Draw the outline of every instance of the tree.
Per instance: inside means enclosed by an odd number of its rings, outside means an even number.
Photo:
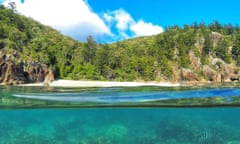
[[[8,9],[12,10],[12,12],[17,13],[17,7],[15,2],[11,1],[9,3],[8,1],[7,8],[10,8]]]
[[[203,51],[202,50],[203,55],[207,55],[210,56],[210,53],[213,47],[213,45],[210,37],[209,34],[206,34],[205,37]]]
[[[222,25],[217,21],[212,22],[214,23],[209,24],[209,26],[207,27],[209,27],[211,31],[217,32],[221,32],[222,28]]]
[[[98,46],[95,40],[94,40],[92,36],[88,36],[87,39],[87,41],[84,48],[83,47],[83,51],[82,51],[85,62],[89,63],[93,63],[93,59],[96,53],[97,47]]]
[[[103,47],[98,49],[96,52],[96,54],[94,64],[96,67],[96,69],[99,74],[100,75],[105,77],[105,79],[108,75],[109,63],[109,47],[108,45],[104,45]]]
[[[233,25],[229,24],[225,25],[224,26],[224,34],[229,35],[233,34],[234,29]]]
[[[231,56],[229,50],[229,46],[230,46],[228,41],[225,39],[221,39],[217,46],[215,50],[216,54],[216,56],[224,60],[225,62],[230,63],[231,61]]]
[[[236,60],[238,66],[239,65],[240,67],[240,54],[239,56],[240,52],[240,34],[237,34],[235,37],[233,44],[232,53],[233,58]]]

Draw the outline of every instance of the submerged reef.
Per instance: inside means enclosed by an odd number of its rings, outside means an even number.
[[[125,143],[134,144],[240,144],[240,137],[239,110],[223,109],[224,108],[214,109],[147,109],[119,109],[99,109],[55,110],[12,110],[0,111],[0,144],[25,144],[23,143],[32,144],[61,144],[65,143],[74,144],[121,144]]]

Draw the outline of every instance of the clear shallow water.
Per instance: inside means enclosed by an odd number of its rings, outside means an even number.
[[[98,109],[94,108],[92,109],[55,109],[21,110],[4,110],[0,111],[0,143],[18,144],[27,143],[36,143],[43,144],[51,143],[90,144],[122,144],[126,143],[133,144],[226,144],[230,143],[232,141],[240,141],[240,109],[236,108],[213,108],[209,109],[197,108],[130,108],[117,108],[111,109],[107,108]]]
[[[50,88],[10,87],[1,87],[0,96],[1,94],[0,127],[0,144],[32,143],[47,144],[61,144],[65,143],[74,144],[170,144],[240,144],[240,108],[238,108],[240,92],[239,88],[231,88],[227,87],[221,88],[161,88],[155,87],[121,88],[94,88],[82,89]],[[53,99],[48,97],[55,97]],[[72,100],[67,99],[68,97]]]

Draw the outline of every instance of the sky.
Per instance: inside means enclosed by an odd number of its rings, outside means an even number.
[[[79,41],[85,41],[87,36],[92,35],[99,43],[109,43],[131,38],[142,36],[146,36],[155,35],[164,32],[165,27],[176,25],[182,26],[186,24],[192,24],[195,22],[202,23],[200,22],[210,23],[216,20],[223,24],[240,24],[240,9],[239,11],[240,1],[236,0],[0,0],[0,2],[6,6],[10,1],[14,1],[16,4],[18,13],[34,19],[44,24],[52,27],[64,34],[70,36]]]

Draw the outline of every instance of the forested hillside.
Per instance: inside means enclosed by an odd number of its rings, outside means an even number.
[[[110,44],[98,44],[90,35],[87,39],[87,42],[83,43],[76,41],[69,37],[61,35],[58,31],[43,25],[29,18],[27,18],[1,6],[0,9],[0,74],[0,82],[3,82],[7,72],[7,68],[4,69],[3,64],[7,65],[7,61],[11,61],[14,65],[22,67],[22,72],[26,75],[30,74],[29,70],[26,70],[27,67],[38,64],[47,69],[53,72],[55,78],[68,79],[114,80],[119,81],[174,81],[178,82],[183,81],[211,81],[218,82],[234,80],[239,80],[240,52],[240,27],[229,24],[227,25],[222,25],[216,21],[208,25],[201,23],[195,23],[191,25],[186,25],[182,27],[174,26],[167,28],[164,33],[154,36],[136,38]],[[37,70],[33,71],[38,74]],[[29,82],[35,82],[34,80]]]

